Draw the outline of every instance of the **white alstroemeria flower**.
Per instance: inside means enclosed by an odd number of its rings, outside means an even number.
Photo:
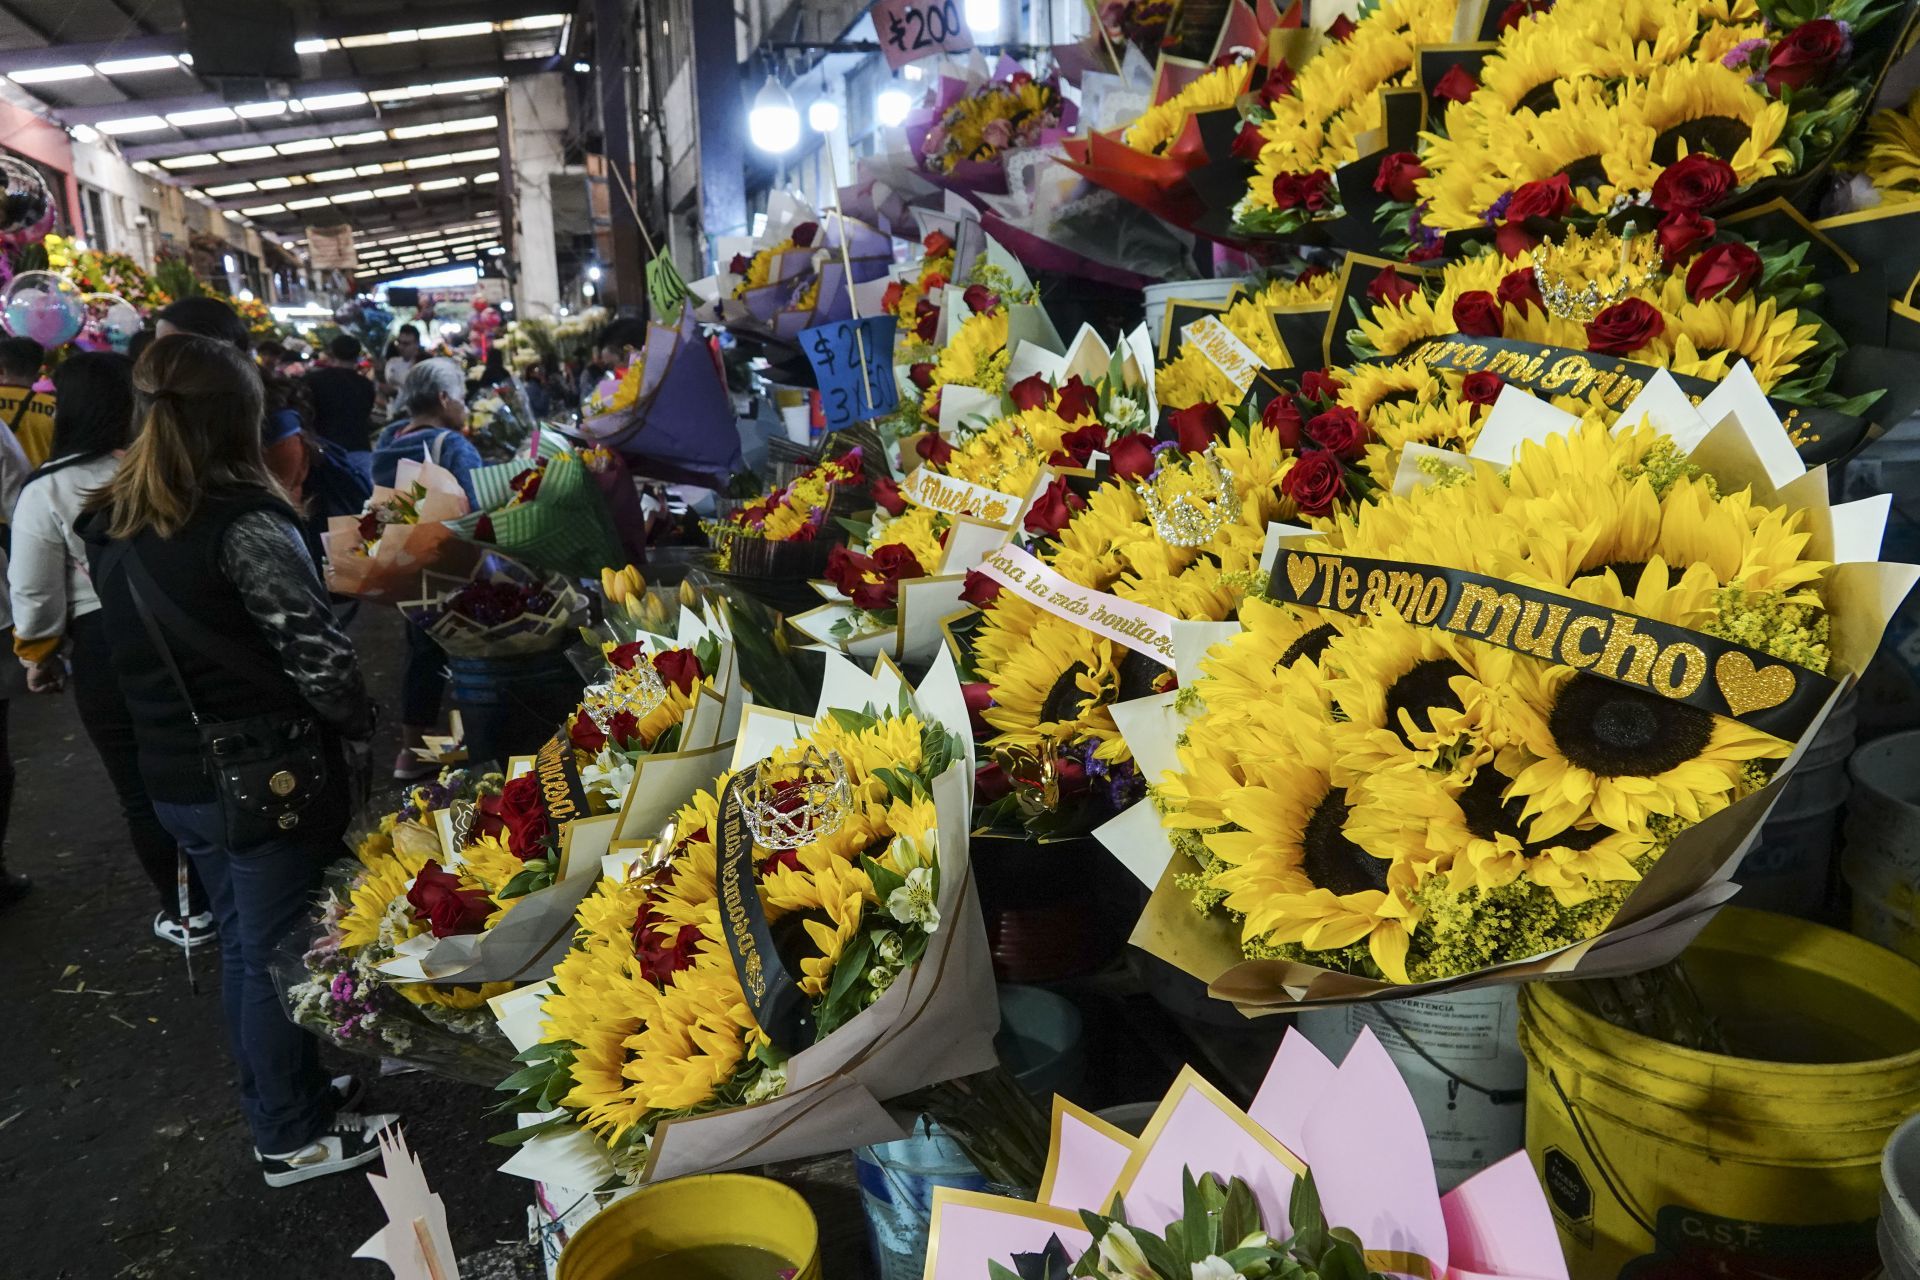
[[[898,976],[899,969],[885,965],[875,965],[869,969],[866,976],[869,986],[876,997],[886,991]]]
[[[1098,1242],[1097,1275],[1104,1280],[1157,1280],[1143,1252],[1126,1227],[1117,1224],[1110,1227]]]
[[[892,891],[887,900],[887,909],[891,917],[903,924],[918,924],[929,935],[938,929],[940,917],[935,901],[934,871],[931,867],[921,866],[908,871],[902,886]]]
[[[897,932],[887,931],[876,936],[873,945],[874,955],[880,963],[896,967],[901,961],[904,951],[904,941]]]
[[[1192,1263],[1190,1267],[1191,1280],[1244,1280],[1246,1279],[1221,1257],[1213,1255],[1199,1262]]]
[[[750,1084],[744,1096],[744,1101],[749,1104],[764,1101],[781,1096],[785,1091],[787,1084],[787,1075],[786,1068],[783,1064],[776,1067],[769,1067],[763,1070]]]
[[[1142,428],[1147,424],[1147,414],[1142,405],[1131,397],[1117,394],[1112,397],[1110,406],[1105,416],[1106,423],[1117,433],[1125,433]]]
[[[589,792],[604,795],[612,811],[619,811],[636,773],[634,762],[609,746],[580,769],[581,785]]]

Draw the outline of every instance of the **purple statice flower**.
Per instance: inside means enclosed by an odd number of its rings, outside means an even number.
[[[1768,41],[1763,38],[1753,38],[1741,42],[1733,47],[1722,59],[1722,64],[1730,69],[1740,69],[1749,66],[1756,54],[1768,48]]]
[[[1174,441],[1163,441],[1153,445],[1151,451],[1156,458],[1165,452],[1179,449],[1178,443]]]
[[[1495,225],[1503,219],[1513,196],[1513,192],[1506,192],[1495,200],[1482,215],[1483,224],[1490,226]]]

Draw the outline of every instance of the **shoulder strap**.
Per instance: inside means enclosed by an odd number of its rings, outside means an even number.
[[[38,393],[31,388],[27,388],[19,404],[14,410],[7,422],[8,429],[17,436],[19,425]]]
[[[109,549],[107,555],[124,546],[131,597],[155,647],[159,650],[192,710],[192,701],[159,624],[182,639],[189,648],[233,674],[278,697],[285,697],[293,688],[292,681],[281,669],[202,624],[166,595],[153,580],[136,547],[129,540]],[[103,578],[118,558],[111,562],[102,556]]]
[[[435,434],[426,451],[429,460],[436,466],[442,466],[442,455],[448,432],[442,431]]]

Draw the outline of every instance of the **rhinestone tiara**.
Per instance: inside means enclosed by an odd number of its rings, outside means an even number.
[[[1210,478],[1210,493],[1183,493],[1168,501],[1159,492],[1159,477],[1138,483],[1136,490],[1159,537],[1170,545],[1188,548],[1202,546],[1230,519],[1234,508],[1233,473],[1216,458],[1210,448],[1194,460],[1193,474]]]
[[[1658,278],[1662,261],[1655,237],[1645,235],[1620,237],[1604,224],[1590,235],[1571,231],[1557,243],[1545,242],[1538,249],[1533,272],[1546,310],[1558,318],[1584,323]]]
[[[737,784],[742,815],[757,845],[770,850],[795,849],[831,834],[844,823],[852,807],[851,786],[844,760],[836,751],[824,754],[811,745],[803,755],[786,768],[796,771],[797,776],[773,779],[765,761],[756,766],[751,777]]]

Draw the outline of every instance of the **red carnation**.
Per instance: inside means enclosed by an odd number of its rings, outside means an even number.
[[[1303,513],[1313,516],[1325,516],[1345,493],[1345,474],[1341,460],[1330,451],[1314,450],[1300,455],[1280,481],[1281,492],[1291,498]]]
[[[1664,331],[1664,318],[1658,309],[1646,301],[1636,298],[1630,298],[1600,311],[1586,326],[1589,349],[1596,353],[1621,356],[1628,355],[1657,338]]]
[[[1479,86],[1475,77],[1463,64],[1457,63],[1450,67],[1432,89],[1432,96],[1449,102],[1464,103],[1470,99]]]
[[[1203,451],[1216,439],[1224,435],[1228,427],[1228,417],[1216,403],[1202,401],[1183,409],[1172,411],[1167,418],[1174,431],[1180,447],[1184,452],[1195,453]]]
[[[1514,306],[1524,312],[1529,305],[1545,309],[1533,267],[1524,267],[1512,271],[1503,276],[1497,287],[1497,298],[1502,304]]]
[[[1654,205],[1665,211],[1701,212],[1711,207],[1725,197],[1737,184],[1737,175],[1727,162],[1711,155],[1696,152],[1681,158],[1663,170],[1654,183],[1651,194]]]
[[[1697,302],[1715,298],[1736,300],[1745,295],[1762,273],[1763,264],[1759,254],[1747,244],[1736,241],[1712,245],[1698,253],[1688,271],[1685,282],[1688,298]]]
[[[1687,259],[1711,241],[1717,230],[1715,221],[1697,212],[1684,210],[1666,214],[1656,228],[1656,238],[1662,253],[1663,263],[1669,270]]]
[[[486,893],[480,890],[461,887],[459,876],[444,870],[438,861],[429,859],[419,872],[407,893],[407,900],[416,918],[425,918],[435,938],[480,932],[495,908]]]
[[[1093,416],[1097,412],[1099,399],[1097,390],[1085,383],[1079,375],[1075,373],[1060,390],[1055,410],[1062,419],[1072,423],[1083,417]]]
[[[1394,267],[1390,266],[1378,272],[1367,288],[1367,296],[1372,303],[1398,305],[1420,289],[1417,284],[1400,276]]]
[[[1052,537],[1064,529],[1075,511],[1085,506],[1085,500],[1069,488],[1065,477],[1056,477],[1034,502],[1027,512],[1024,523],[1026,531],[1037,536]]]
[[[696,655],[690,649],[675,649],[661,652],[654,657],[652,665],[664,683],[679,689],[683,694],[691,694],[695,685],[705,674]]]
[[[1388,155],[1382,161],[1373,183],[1373,190],[1399,202],[1412,202],[1417,199],[1416,182],[1427,176],[1428,171],[1413,152],[1397,152]]]
[[[1831,73],[1837,62],[1847,54],[1849,43],[1845,27],[1831,18],[1816,18],[1797,27],[1780,38],[1770,48],[1763,79],[1768,92],[1778,96],[1784,89],[1799,89],[1824,81]]]
[[[1262,409],[1261,418],[1263,425],[1274,432],[1281,446],[1288,449],[1298,449],[1303,429],[1303,416],[1300,407],[1290,395],[1276,394]]]
[[[1342,458],[1353,459],[1362,455],[1371,434],[1365,422],[1350,408],[1337,406],[1313,417],[1306,425],[1306,436],[1322,448]]]
[[[1458,332],[1467,336],[1484,337],[1501,337],[1505,328],[1500,304],[1493,293],[1483,290],[1474,290],[1462,294],[1456,299],[1452,309],[1452,317]]]
[[[1122,437],[1112,442],[1109,449],[1110,470],[1114,477],[1124,480],[1137,480],[1146,478],[1152,474],[1155,462],[1151,442],[1143,436],[1136,434]]]

